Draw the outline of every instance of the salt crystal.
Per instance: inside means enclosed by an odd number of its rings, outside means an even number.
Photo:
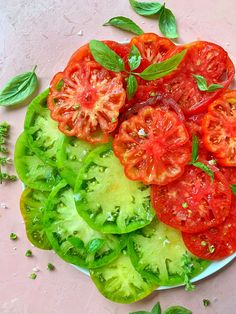
[[[0,203],[0,208],[4,209],[8,209],[8,206],[4,203]]]
[[[35,266],[37,267],[35,267],[32,269],[34,273],[35,272],[39,272],[40,271],[39,267]]]
[[[81,30],[76,34],[79,36],[83,36],[83,34],[84,34],[82,30]]]

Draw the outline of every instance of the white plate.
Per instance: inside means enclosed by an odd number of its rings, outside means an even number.
[[[192,279],[191,282],[194,283],[207,277],[215,273],[220,270],[232,261],[233,261],[236,256],[236,253],[234,253],[234,254],[224,259],[219,261],[213,262],[201,273]],[[182,283],[181,285],[171,286],[161,286],[156,289],[158,290],[165,290],[174,288],[179,287],[184,285]],[[71,266],[73,266],[80,271],[86,275],[89,276],[89,274],[88,270],[74,265]]]

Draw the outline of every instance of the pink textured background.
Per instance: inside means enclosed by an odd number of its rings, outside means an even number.
[[[188,307],[196,314],[206,313],[211,314],[236,314],[236,300],[235,296],[236,282],[236,264],[232,263],[219,273],[197,284],[196,292],[186,292],[181,288],[155,293],[143,301],[130,305],[122,305],[113,303],[103,298],[96,289],[89,278],[61,260],[52,252],[32,248],[25,235],[24,227],[19,210],[19,199],[21,191],[21,183],[19,182],[0,186],[0,203],[8,204],[8,209],[0,208],[0,314],[125,314],[137,310],[150,310],[153,304],[159,300],[164,308],[169,305],[180,304]],[[111,39],[122,41],[131,38],[129,34],[110,27],[101,27],[104,22],[114,16],[123,15],[131,18],[135,21],[147,32],[159,32],[156,26],[156,21],[138,16],[131,9],[127,0],[24,0],[0,0],[0,87],[11,77],[29,70],[36,64],[38,65],[37,73],[40,79],[40,90],[44,90],[48,85],[53,75],[63,68],[71,54],[81,45],[92,39]],[[200,39],[216,42],[226,48],[236,65],[236,42],[235,37],[236,21],[235,17],[236,7],[236,0],[217,0],[213,1],[201,0],[196,1],[182,0],[170,0],[166,2],[176,15],[180,36],[179,43],[188,42]],[[0,121],[5,120],[9,121],[12,127],[11,131],[10,148],[12,153],[16,138],[23,129],[24,118],[26,107],[19,107],[12,109],[0,108]],[[31,280],[27,277],[35,266],[39,268],[37,280]],[[15,242],[8,239],[11,231],[19,234],[19,239]],[[202,298],[209,298],[212,303],[207,309],[202,306]],[[56,266],[55,272],[49,272],[46,268],[49,261]],[[31,259],[24,256],[25,251],[30,248],[34,255]],[[83,31],[83,36],[78,35],[79,31]]]

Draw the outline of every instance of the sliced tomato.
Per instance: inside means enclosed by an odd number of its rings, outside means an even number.
[[[175,47],[175,44],[168,39],[163,37],[161,37],[153,33],[146,33],[133,38],[132,39],[130,43],[130,47],[134,44],[138,49],[141,55],[142,59],[141,63],[138,69],[134,71],[140,72],[142,71],[151,64],[160,62],[163,58],[169,51]]]
[[[236,91],[226,91],[220,98],[216,100],[209,106],[208,111],[203,120],[203,137],[204,143],[208,150],[212,152],[216,157],[219,164],[225,166],[236,166]]]
[[[225,167],[219,166],[220,170],[223,174],[230,185],[236,185],[236,167]]]
[[[163,110],[159,108],[153,108],[148,106],[141,109],[136,116],[133,116],[121,124],[119,131],[114,140],[113,145],[114,152],[124,166],[126,176],[132,180],[139,180],[147,184],[157,184],[164,185],[178,178],[184,172],[184,168],[190,159],[190,147],[188,143],[189,138],[188,133],[184,125],[179,119],[176,113],[169,110]]]
[[[152,197],[153,205],[159,219],[163,222],[179,230],[190,233],[197,233],[218,225],[224,221],[229,214],[231,199],[231,191],[228,183],[222,174],[218,171],[215,172],[215,178],[213,183],[209,175],[204,172],[200,169],[193,166],[188,166],[183,176],[176,181],[165,186],[152,185]]]
[[[193,254],[201,258],[209,260],[218,260],[226,257],[232,254],[236,251],[236,199],[234,196],[229,215],[223,223],[216,227],[211,228],[204,232],[193,234],[186,233],[182,233],[183,239],[186,246]]]
[[[53,79],[51,83],[48,99],[48,107],[51,111],[51,117],[58,122],[59,129],[65,134],[69,136],[74,136],[92,143],[107,142],[109,138],[109,134],[116,128],[118,115],[121,108],[124,104],[126,94],[123,85],[121,73],[114,73],[106,70],[94,61],[84,61],[77,62],[68,66],[63,72],[59,72]],[[63,86],[58,88],[61,81]]]
[[[169,93],[179,105],[181,107],[185,114],[190,115],[199,113],[204,111],[211,102],[215,99],[229,86],[233,79],[235,71],[234,66],[227,53],[222,47],[212,43],[202,41],[198,41],[187,45],[174,48],[164,57],[167,59],[186,48],[189,49],[188,50],[183,60],[177,69],[169,75],[165,77],[161,80],[157,81],[158,84],[163,85],[165,91]],[[206,80],[208,85],[213,84],[219,84],[224,87],[213,92],[199,91],[195,78],[193,76],[194,74],[203,76]]]

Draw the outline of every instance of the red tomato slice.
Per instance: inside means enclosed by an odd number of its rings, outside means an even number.
[[[227,181],[219,171],[215,172],[215,178],[213,183],[211,179],[209,175],[208,175],[200,169],[192,166],[188,166],[183,176],[176,181],[165,186],[152,185],[152,197],[153,205],[157,213],[158,218],[163,222],[179,230],[190,233],[196,233],[206,230],[211,227],[218,225],[224,221],[229,214],[229,212],[231,201],[231,191]]]
[[[141,109],[136,116],[133,116],[121,124],[119,131],[114,140],[113,145],[114,152],[124,166],[126,175],[129,179],[142,181],[146,184],[157,184],[164,185],[178,178],[184,172],[184,168],[190,159],[190,147],[188,143],[189,138],[188,133],[184,125],[175,113],[169,110],[162,110],[158,108],[153,108],[148,106]]]
[[[220,98],[216,100],[209,106],[208,111],[203,120],[203,137],[204,143],[208,150],[212,152],[216,157],[219,164],[225,166],[236,166],[236,91],[226,91]]]
[[[218,260],[226,257],[232,254],[236,251],[236,199],[234,196],[229,215],[223,223],[216,227],[211,228],[203,232],[194,234],[186,233],[182,233],[183,239],[186,246],[190,252],[199,257],[204,259],[211,260]]]
[[[123,81],[120,73],[114,73],[107,70],[91,59],[90,54],[83,60],[70,63],[63,72],[59,72],[53,79],[50,85],[50,92],[48,98],[48,107],[51,111],[51,117],[55,120],[59,122],[59,129],[65,134],[69,136],[74,136],[92,143],[107,142],[109,138],[109,134],[116,128],[120,108],[124,105],[126,93],[123,87]],[[58,88],[61,81],[63,86]]]
[[[224,49],[217,45],[209,42],[198,41],[190,44],[173,49],[164,57],[167,59],[186,48],[189,48],[183,60],[176,71],[165,77],[161,80],[158,83],[164,86],[164,90],[169,93],[174,100],[178,103],[186,115],[196,114],[204,111],[211,102],[215,99],[229,86],[233,79],[235,71],[234,66],[227,53]],[[208,92],[199,90],[193,74],[202,76],[206,79],[208,86],[211,84],[219,84],[223,86],[223,89],[219,89],[214,92]]]
[[[222,172],[226,179],[230,185],[236,185],[236,167],[221,167],[223,166],[219,167],[221,172]]]

